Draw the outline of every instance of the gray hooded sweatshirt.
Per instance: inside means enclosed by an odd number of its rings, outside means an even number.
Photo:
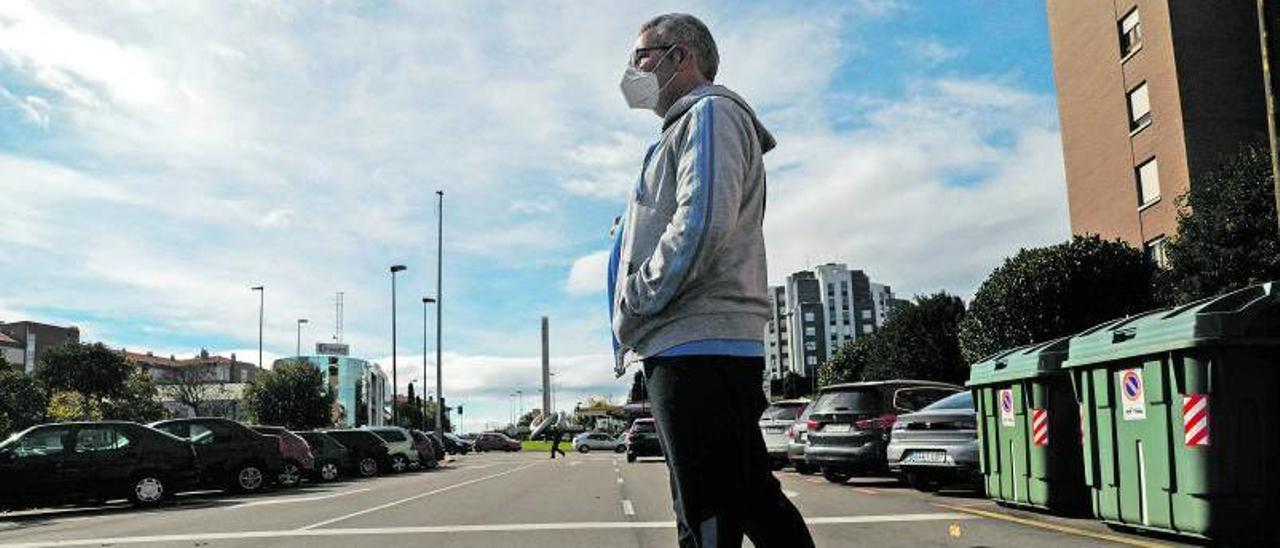
[[[630,364],[688,342],[710,340],[760,341],[768,313],[766,255],[762,228],[766,188],[762,156],[777,144],[742,98],[720,85],[704,85],[678,100],[665,115],[661,138],[647,150],[641,174],[620,225],[616,228],[608,272],[608,287],[616,362],[614,371],[621,377]]]

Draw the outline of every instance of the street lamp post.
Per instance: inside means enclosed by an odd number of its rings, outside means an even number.
[[[295,357],[296,355],[299,359],[301,356],[300,346],[301,334],[301,328],[303,324],[309,323],[309,319],[301,318],[297,320],[297,333]]]
[[[265,293],[264,286],[257,286],[251,287],[251,290],[258,292],[260,296],[258,346],[258,366],[260,370],[263,366],[263,330],[264,308],[264,295]]]
[[[423,374],[424,386],[428,377],[427,364],[427,336],[428,332],[427,327],[428,318],[427,313],[427,305],[432,304],[436,302],[435,298],[425,297],[422,299],[423,307]],[[422,427],[425,431],[426,409],[426,401],[424,398],[423,403]],[[437,424],[437,430],[442,425]]]
[[[398,393],[397,358],[397,329],[396,306],[396,274],[407,269],[404,265],[394,265],[390,267],[392,295],[392,348],[393,370],[393,391],[392,404],[393,426],[399,426],[397,401]]]

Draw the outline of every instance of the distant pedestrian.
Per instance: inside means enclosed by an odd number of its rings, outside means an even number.
[[[757,547],[806,547],[814,544],[802,517],[774,478],[757,421],[767,404],[762,389],[764,365],[761,335],[768,313],[766,258],[762,226],[765,207],[765,174],[762,156],[776,144],[744,99],[714,82],[719,61],[716,45],[707,27],[694,16],[667,13],[642,25],[620,87],[629,107],[654,111],[662,120],[660,138],[646,151],[640,179],[630,195],[625,216],[614,227],[608,286],[618,377],[634,362],[643,362],[652,411],[669,472],[680,547],[741,546],[744,532]]]
[[[562,457],[567,456],[565,452],[559,448],[559,446],[564,436],[564,432],[557,426],[552,426],[553,430],[550,434],[552,438],[552,445],[550,458],[554,459],[558,451]]]

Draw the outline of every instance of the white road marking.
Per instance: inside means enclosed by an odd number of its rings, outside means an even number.
[[[624,484],[624,480],[622,477],[618,477],[617,480],[617,484],[621,485]]]
[[[502,472],[466,481],[441,488],[360,511],[337,517],[300,528],[300,530],[308,530],[313,529],[362,515],[377,511],[432,495],[448,491],[483,481],[503,476],[541,464],[541,462],[536,462]]]
[[[788,498],[793,498],[797,497],[800,493],[793,491],[785,491],[784,489],[783,494]]]
[[[609,530],[630,529],[664,529],[676,527],[673,521],[657,522],[585,522],[470,525],[363,528],[303,529],[290,530],[184,534],[86,539],[54,540],[7,544],[0,544],[0,548],[54,548],[104,545],[229,540],[389,535],[440,534],[502,532]],[[979,520],[983,518],[966,513],[942,513],[821,517],[805,519],[809,525],[867,524],[904,522]]]
[[[325,495],[284,498],[282,499],[254,500],[242,499],[227,501],[225,502],[239,502],[244,501],[243,503],[225,508],[225,510],[257,506],[285,504],[301,502],[307,502],[330,499],[363,492],[371,491],[371,488],[362,488]]]
[[[635,512],[633,504],[630,500],[625,499],[621,501],[623,513],[628,516],[634,516]]]
[[[573,467],[581,464],[581,461],[574,461],[570,462],[569,466]]]

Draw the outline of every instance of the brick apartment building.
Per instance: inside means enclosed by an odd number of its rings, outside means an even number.
[[[1267,130],[1256,5],[1252,0],[1046,0],[1062,133],[1072,233],[1123,239],[1162,264],[1164,239],[1176,232],[1176,200],[1189,187],[1245,143],[1265,143]]]

